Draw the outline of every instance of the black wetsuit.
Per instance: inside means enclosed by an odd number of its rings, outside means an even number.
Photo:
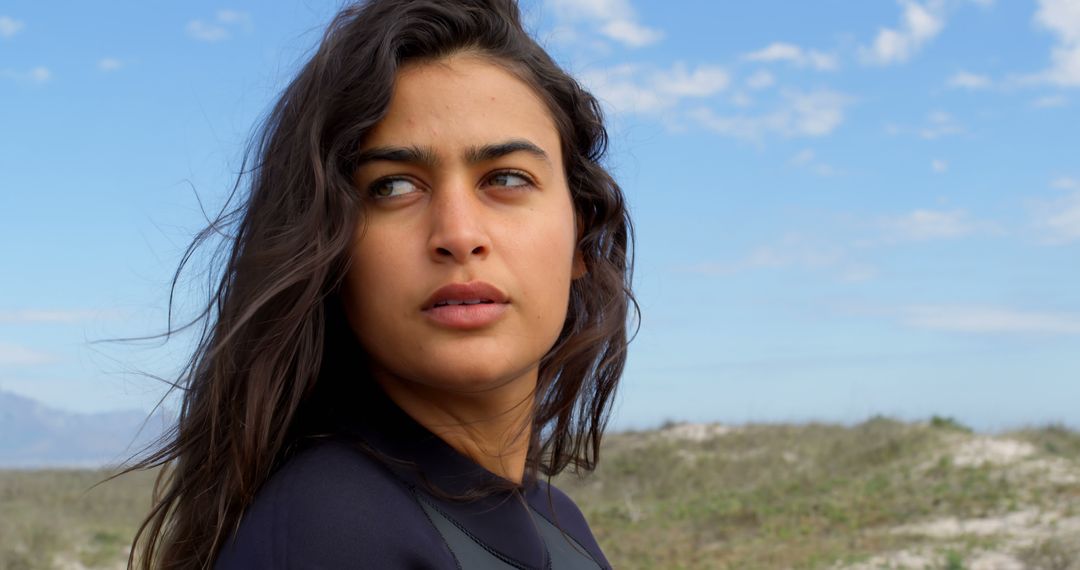
[[[498,477],[440,440],[382,394],[373,407],[334,420],[340,435],[323,439],[293,456],[268,480],[244,515],[239,530],[219,551],[214,570],[250,569],[450,569],[477,570],[515,568],[563,570],[610,568],[579,509],[567,495],[542,481],[527,481],[517,489],[467,503],[443,500],[424,490],[423,478],[448,493],[460,493],[479,482]],[[358,440],[391,457],[415,462],[418,470],[400,465],[388,466],[353,446]]]

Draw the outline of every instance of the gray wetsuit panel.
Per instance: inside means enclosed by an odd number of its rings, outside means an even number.
[[[433,505],[420,494],[416,493],[420,505],[443,538],[463,570],[514,570],[523,568],[500,557],[491,549],[487,548],[463,530],[440,510]],[[600,566],[585,553],[585,549],[575,541],[571,543],[569,538],[544,517],[530,508],[530,512],[550,556],[551,570],[599,570]]]

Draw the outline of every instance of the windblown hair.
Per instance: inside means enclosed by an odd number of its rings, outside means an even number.
[[[340,294],[354,234],[363,220],[362,200],[353,182],[354,158],[366,133],[386,115],[397,72],[402,66],[468,52],[502,67],[532,87],[550,111],[560,137],[566,177],[581,228],[578,241],[588,271],[572,282],[567,319],[554,345],[540,362],[525,477],[594,470],[614,394],[625,365],[630,311],[639,311],[631,289],[633,229],[620,188],[601,164],[608,142],[601,109],[595,98],[563,71],[523,28],[515,0],[372,0],[344,8],[332,21],[315,53],[281,95],[250,144],[245,161],[225,208],[190,244],[173,277],[172,291],[199,249],[218,236],[224,237],[211,261],[209,300],[195,320],[174,329],[171,319],[165,337],[194,326],[200,332],[194,353],[172,387],[183,392],[179,421],[144,457],[117,474],[160,467],[152,509],[138,530],[128,568],[208,568],[262,485],[310,432],[303,418],[318,416],[319,394],[336,377],[323,369],[356,357],[342,352],[349,329],[342,325]]]

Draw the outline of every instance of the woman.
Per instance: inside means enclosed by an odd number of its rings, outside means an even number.
[[[220,283],[204,314],[206,327],[183,378],[184,397],[180,421],[158,452],[129,470],[167,465],[157,502],[136,536],[141,568],[608,568],[583,515],[568,497],[543,480],[568,469],[592,471],[626,354],[628,310],[636,306],[630,289],[632,228],[619,187],[600,165],[607,140],[598,104],[524,32],[514,0],[376,0],[344,9],[332,22],[318,50],[282,95],[261,131],[246,201],[200,233],[180,268],[206,238],[233,224]]]

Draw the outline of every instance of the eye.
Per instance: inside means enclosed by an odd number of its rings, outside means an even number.
[[[533,185],[533,181],[523,173],[515,171],[502,171],[495,174],[488,179],[491,185],[512,188],[521,188]]]
[[[410,180],[403,178],[385,178],[372,183],[369,189],[369,194],[376,199],[381,199],[392,198],[410,193],[417,188]]]

